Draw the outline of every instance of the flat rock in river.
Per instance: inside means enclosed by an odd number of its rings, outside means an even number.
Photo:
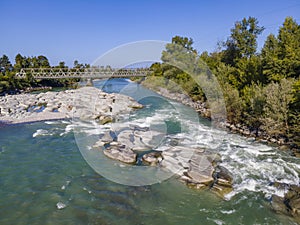
[[[137,158],[137,154],[133,152],[133,151],[129,149],[124,146],[111,146],[109,147],[102,152],[108,157],[112,159],[120,161],[126,163],[133,164],[136,162]]]

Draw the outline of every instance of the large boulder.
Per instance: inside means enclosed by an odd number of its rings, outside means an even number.
[[[197,183],[208,185],[212,184],[214,181],[213,175],[214,169],[213,165],[211,163],[205,155],[200,155],[196,154],[198,155],[193,155],[190,162],[190,167],[188,173],[187,171],[187,176],[191,178],[192,182]]]
[[[144,143],[143,143],[141,138],[137,137],[134,136],[134,131],[130,129],[127,129],[120,132],[117,137],[118,142],[123,143],[121,144],[126,145],[126,147],[135,151],[146,151],[151,150],[151,147],[148,146]]]
[[[285,214],[294,217],[299,224],[300,220],[300,187],[296,185],[289,185],[291,186],[276,183],[275,186],[288,186],[288,190],[284,196],[285,197],[278,197],[280,196],[273,195],[271,201],[271,205],[272,209],[278,213]]]
[[[132,164],[136,163],[137,158],[137,154],[135,153],[131,150],[127,148],[125,147],[127,146],[121,146],[113,145],[115,146],[111,146],[105,149],[103,152],[106,156],[112,159],[120,161],[124,163]]]

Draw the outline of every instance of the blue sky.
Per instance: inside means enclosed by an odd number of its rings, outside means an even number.
[[[217,42],[225,40],[229,35],[235,21],[239,21],[244,17],[255,16],[266,29],[259,39],[259,46],[261,46],[264,40],[269,33],[277,34],[278,28],[283,23],[285,16],[292,16],[299,24],[300,20],[300,0],[285,0],[281,1],[275,0],[239,0],[233,1],[207,0],[203,1],[199,0],[159,0],[144,1],[126,0],[110,0],[106,1],[88,0],[51,0],[47,1],[39,0],[0,0],[0,19],[1,23],[0,42],[0,55],[5,54],[14,62],[15,55],[19,53],[26,56],[32,56],[43,55],[47,56],[51,64],[56,65],[60,61],[65,61],[69,66],[73,65],[73,61],[76,59],[84,63],[91,63],[98,57],[116,46],[130,42],[145,40],[155,40],[170,41],[173,36],[177,35],[191,37],[194,41],[194,47],[199,51],[213,51],[216,47]]]

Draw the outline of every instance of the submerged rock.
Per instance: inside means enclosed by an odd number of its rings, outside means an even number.
[[[233,191],[233,190],[232,186],[227,186],[219,185],[218,183],[214,183],[212,187],[211,186],[210,190],[215,193],[222,198],[226,197],[224,196],[226,195]]]

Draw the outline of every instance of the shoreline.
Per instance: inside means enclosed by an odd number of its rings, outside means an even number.
[[[292,143],[284,142],[283,138],[278,138],[272,137],[259,129],[259,134],[257,137],[256,133],[249,128],[244,125],[238,124],[234,124],[227,122],[220,124],[222,128],[226,129],[226,131],[246,137],[251,138],[255,138],[255,142],[256,141],[272,146],[277,146],[280,150],[285,151],[291,151],[291,155],[300,158],[300,146],[295,147]],[[193,108],[201,117],[211,120],[209,107],[208,109],[205,103],[199,101],[195,102],[188,95],[177,93],[173,93],[165,88],[159,86],[159,90],[158,90],[149,85],[144,82],[141,82],[141,85],[161,95],[166,98],[171,99],[169,100],[174,100],[180,103]]]
[[[45,119],[25,119],[22,121],[6,121],[0,120],[0,128],[2,127],[11,126],[27,124],[29,124],[37,122],[53,121],[57,121],[66,119],[70,119],[71,118],[62,117],[64,118],[56,117],[58,118],[50,117],[52,118],[48,117]]]

